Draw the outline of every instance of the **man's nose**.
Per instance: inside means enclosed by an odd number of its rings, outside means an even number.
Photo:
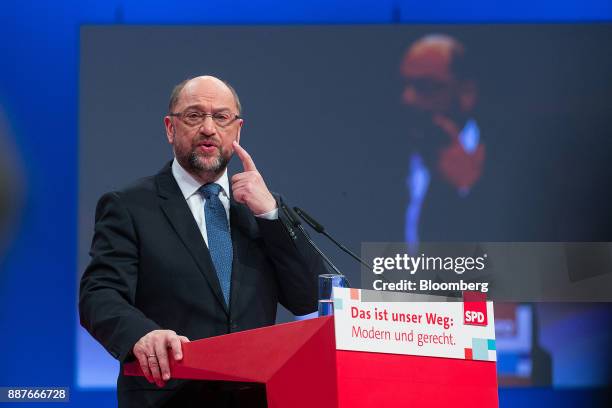
[[[206,135],[210,135],[216,133],[216,127],[213,119],[211,115],[206,115],[203,120],[200,126],[200,131]]]

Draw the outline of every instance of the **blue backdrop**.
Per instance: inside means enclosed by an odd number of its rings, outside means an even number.
[[[553,1],[549,0],[537,2],[522,0],[495,2],[480,0],[465,1],[363,0],[258,1],[237,0],[223,2],[201,1],[121,1],[87,2],[70,0],[52,2],[3,2],[0,12],[0,141],[1,155],[14,181],[11,196],[15,206],[6,247],[0,255],[0,346],[4,353],[0,373],[0,386],[69,386],[72,390],[72,405],[77,406],[109,406],[115,403],[114,391],[76,389],[75,358],[77,231],[79,27],[84,24],[323,24],[439,22],[583,22],[612,20],[612,4],[609,0]],[[500,391],[501,406],[565,406],[592,405],[596,394],[589,390],[505,389]],[[8,151],[13,161],[4,159]]]

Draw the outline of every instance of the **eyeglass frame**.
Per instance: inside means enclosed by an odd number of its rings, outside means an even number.
[[[234,122],[238,119],[244,119],[244,117],[238,114],[233,113],[234,117],[230,119],[228,123],[224,125],[219,124],[215,120],[215,116],[221,112],[211,113],[203,112],[196,110],[187,110],[189,111],[173,112],[169,112],[168,116],[174,117],[178,117],[184,123],[188,126],[193,127],[200,126],[205,122],[206,117],[210,116],[213,121],[213,123],[217,126],[224,128],[228,126]],[[201,122],[197,124],[190,124],[184,121],[184,115],[187,113],[197,113],[203,115]]]

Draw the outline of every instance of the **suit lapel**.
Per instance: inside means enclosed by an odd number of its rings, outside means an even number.
[[[190,209],[179,188],[172,174],[170,165],[167,165],[156,177],[158,193],[163,199],[160,204],[163,211],[179,237],[188,250],[206,279],[214,295],[222,306],[226,313],[228,313],[228,309],[225,303],[218,278],[208,249],[197,226]]]
[[[231,283],[230,311],[236,311],[240,297],[240,290],[244,268],[243,261],[249,258],[249,241],[256,237],[256,226],[250,211],[246,206],[238,203],[230,198],[230,220],[233,249],[232,284]]]

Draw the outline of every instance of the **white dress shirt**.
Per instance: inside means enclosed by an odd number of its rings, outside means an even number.
[[[172,164],[172,173],[191,211],[206,244],[208,247],[208,241],[204,209],[206,199],[198,192],[202,185],[189,174],[178,162],[175,157]],[[221,186],[221,190],[219,194],[219,198],[224,207],[228,221],[228,226],[230,219],[230,191],[227,170],[226,168],[220,178],[214,182]],[[270,220],[274,220],[278,218],[278,208],[263,214],[255,216]]]

